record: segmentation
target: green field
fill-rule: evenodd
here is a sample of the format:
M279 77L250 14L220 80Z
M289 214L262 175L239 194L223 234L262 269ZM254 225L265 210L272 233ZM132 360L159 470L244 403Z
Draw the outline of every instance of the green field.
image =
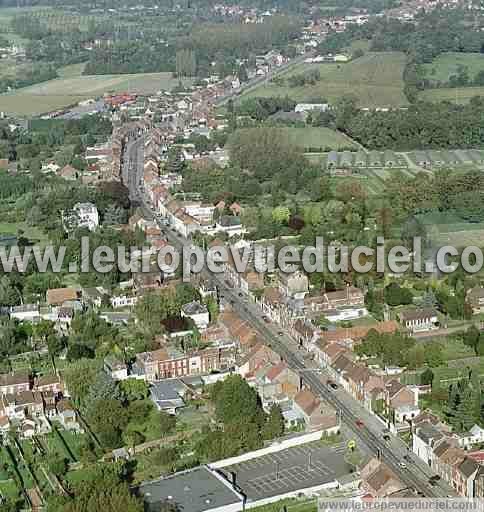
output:
M328 149L341 150L339 149L357 148L357 145L349 138L345 135L329 128L321 127L306 127L304 128L280 128L285 132L286 132L289 138L294 144L303 149L316 148Z
M142 74L101 75L93 76L74 76L52 80L17 90L7 94L0 95L0 111L23 115L36 115L76 104L80 101L101 96L105 93L131 92L141 94L153 94L160 90L169 90L178 84L178 80L173 78L171 73L150 73ZM64 73L71 74L78 73L80 68L64 68Z
M419 94L419 100L433 102L449 101L458 104L467 104L474 96L484 96L484 87L463 87L461 88L448 88L430 89L423 91Z
M436 243L449 245L450 244L456 247L461 247L473 245L480 247L484 247L484 223L476 223L464 222L459 218L453 214L439 213L433 213L420 216L418 217L427 227L431 235Z
M321 75L321 80L314 85L307 85L300 87L279 86L273 83L267 83L256 87L247 92L242 98L250 97L287 96L297 101L303 102L322 97L327 99L332 103L342 96L350 94L356 97L361 107L379 107L402 106L409 104L403 92L403 71L405 63L405 55L400 52L383 52L379 53L370 53L347 64L300 64L284 74L278 76L283 79L295 74L300 74L312 69L318 69Z
M472 80L480 71L484 70L484 54L478 53L462 53L448 52L450 53L445 53L436 58L432 63L423 65L425 72L425 78L432 81L439 82L448 82L450 76L457 74L459 66L464 66L468 68L469 76Z
M64 79L69 78L81 77L84 69L87 63L80 63L78 64L67 65L58 69L57 73L59 77Z
M40 231L40 230L25 223L8 223L4 222L0 224L0 235L18 235L20 230L23 232L23 236L35 243L41 244L45 244L47 241L45 234Z

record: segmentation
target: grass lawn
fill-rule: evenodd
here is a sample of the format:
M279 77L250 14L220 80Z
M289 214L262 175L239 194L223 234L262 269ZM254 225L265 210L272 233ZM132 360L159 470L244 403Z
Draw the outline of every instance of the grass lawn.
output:
M385 190L385 186L383 182L378 178L373 176L363 175L358 176L346 177L335 177L331 179L331 183L334 185L334 189L343 180L350 180L359 179L361 184L366 190L368 194L372 196L376 196L382 194Z
M253 508L254 512L280 512L285 505L288 512L317 512L317 501L313 500L308 500L300 501L293 499L288 499L282 501L260 507Z
M419 219L426 225L438 233L436 242L453 245L457 247L462 247L470 245L475 245L480 247L484 247L484 222L476 223L465 222L455 215L451 214L435 212L419 216Z
M65 476L65 480L70 484L76 484L81 482L85 480L88 474L88 470L84 469L79 469L77 470L69 471Z
M179 415L177 417L177 422L180 427L185 430L201 429L205 425L209 424L212 416L210 412L208 407L202 406L198 410L194 407L188 406L180 411Z
M465 345L460 338L448 337L439 340L439 344L443 347L443 356L447 361L465 358L471 357L475 357L475 353L472 348Z
M468 103L470 99L476 96L484 96L484 87L464 87L462 88L450 88L430 89L422 91L419 95L419 100L433 102L450 101L459 104L464 104Z
M403 71L405 63L405 55L400 52L380 52L378 53L368 53L364 56L349 63L343 64L302 64L293 68L285 74L279 75L283 79L295 74L303 73L311 69L318 69L321 75L321 80L314 85L307 85L300 87L279 86L273 83L262 84L252 89L240 97L277 96L288 96L297 101L306 101L316 98L327 98L331 104L344 95L352 94L356 97L360 106L367 107L403 106L409 104L403 92Z
M448 53L444 53L437 57L432 63L423 65L425 72L425 78L431 81L440 82L448 82L451 75L456 75L458 71L458 66L464 66L468 68L469 76L472 80L480 71L484 70L484 54L478 53L462 53L450 52Z
M59 428L59 432L54 431L44 437L44 446L47 446L48 451L50 456L57 453L66 458L71 462L75 462L76 457L75 456L73 448L69 443L64 435L67 433ZM53 424L54 428L57 425ZM67 444L69 448L66 447L66 443ZM64 439L65 443L62 441Z
M306 127L302 128L284 127L280 129L285 132L292 143L306 151L312 148L326 150L339 150L353 148L357 148L357 144L348 137L340 132L324 127Z
M365 187L370 195L377 195L382 194L385 190L385 180L377 173L371 169L364 169L360 171L361 173L361 182Z
M65 79L70 78L81 77L84 69L87 63L80 63L78 64L74 64L65 66L58 69L57 72L60 78L64 78Z
M0 234L12 234L17 235L20 229L24 232L24 236L33 242L37 243L42 244L47 242L47 238L44 233L37 228L30 226L25 223L0 223Z
M13 499L17 499L20 495L18 487L14 480L10 479L9 480L1 481L0 484L0 491L2 495L8 498Z
M154 407L152 407L147 417L143 418L142 422L131 421L126 429L127 430L131 429L135 430L140 433L145 437L145 442L146 442L162 438L162 433L160 427L160 414L158 410ZM147 399L148 402L151 406L151 401Z
M160 73L78 76L79 68L70 66L62 69L66 77L52 80L20 89L0 96L0 110L13 114L26 115L36 115L77 104L81 100L102 96L105 93L129 92L143 94L152 94L160 90L169 90L178 84L178 80L173 78L171 73Z

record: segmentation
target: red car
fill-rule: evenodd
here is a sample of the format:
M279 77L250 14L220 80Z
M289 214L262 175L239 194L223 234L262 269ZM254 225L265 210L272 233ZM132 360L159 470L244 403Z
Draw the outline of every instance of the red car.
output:
M363 428L364 427L364 423L361 419L357 419L359 420L356 420L355 424L356 422L356 424L359 428Z

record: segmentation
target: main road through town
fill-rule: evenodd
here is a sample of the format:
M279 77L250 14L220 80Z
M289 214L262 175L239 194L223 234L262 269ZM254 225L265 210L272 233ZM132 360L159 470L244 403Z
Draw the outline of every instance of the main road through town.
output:
M328 376L323 369L317 368L311 360L303 354L295 340L275 325L264 321L262 313L257 304L250 301L240 291L227 286L220 274L214 274L205 269L205 277L216 285L223 300L229 303L242 319L246 321L262 335L268 345L294 370L298 372L303 383L317 395L337 410L342 422L358 444L367 448L389 466L407 487L426 497L456 497L455 491L443 480L439 480L432 485L429 480L434 474L429 465L416 456L398 436L387 433L386 425L378 418L363 407L357 400L340 388L335 390L327 385ZM122 177L125 184L129 189L131 200L138 203L149 217L156 219L169 242L178 249L191 246L192 242L171 230L161 222L142 187L144 142L142 137L127 142L124 153Z

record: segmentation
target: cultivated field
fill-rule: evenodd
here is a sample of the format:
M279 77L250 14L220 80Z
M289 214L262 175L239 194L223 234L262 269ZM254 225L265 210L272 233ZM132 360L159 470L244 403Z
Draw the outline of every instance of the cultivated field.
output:
M432 63L424 65L425 73L425 77L429 80L437 82L447 82L451 76L457 74L459 66L464 66L468 68L469 76L472 80L479 72L484 70L484 54L478 53L462 53L448 52L450 53L445 53L436 58Z
M102 75L92 76L78 76L67 78L61 78L41 83L6 94L0 96L0 111L23 115L35 115L62 108L75 104L82 100L99 96L109 92L129 92L143 94L151 94L161 90L170 90L179 82L172 77L172 73L150 73L143 74Z
M449 101L459 104L463 104L468 103L470 99L476 96L484 96L484 87L464 87L462 88L449 88L429 89L421 92L419 95L420 100L432 102Z
M285 74L278 76L284 78L313 69L319 70L322 79L314 85L307 85L300 87L279 86L273 83L262 84L241 97L274 96L288 96L297 101L307 101L317 98L326 98L332 103L342 96L350 94L356 97L360 106L365 107L379 107L402 106L408 103L403 92L403 71L406 57L400 52L383 52L379 53L369 53L362 57L346 64L302 64L293 68Z

